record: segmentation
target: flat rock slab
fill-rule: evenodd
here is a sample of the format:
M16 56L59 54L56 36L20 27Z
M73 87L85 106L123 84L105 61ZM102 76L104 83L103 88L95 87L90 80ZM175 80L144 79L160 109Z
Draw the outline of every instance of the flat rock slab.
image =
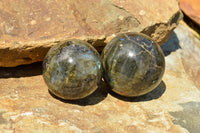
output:
M69 38L81 39L87 41L96 47L99 52L114 35L120 32L142 32L150 36L160 44L164 43L170 36L173 30L182 16L178 4L176 0L132 0L83 0L85 1L71 0L28 0L24 1L18 0L1 0L0 5L0 66L6 67L10 67L42 61L49 48L54 45Z
M121 97L106 90L108 88L103 82L101 87L94 93L90 96L84 99L77 101L66 101L56 98L49 93L41 75L42 71L41 63L36 63L31 65L12 68L0 68L0 132L14 132L18 133L25 132L74 132L109 133L128 133L132 132L143 133L196 133L200 131L200 76L200 49L198 46L200 42L182 23L175 30L168 42L162 45L165 54L166 64L166 70L162 82L155 90L141 97L135 98L127 98Z
M198 0L179 0L180 4L180 7L185 14L197 24L200 26L200 1Z

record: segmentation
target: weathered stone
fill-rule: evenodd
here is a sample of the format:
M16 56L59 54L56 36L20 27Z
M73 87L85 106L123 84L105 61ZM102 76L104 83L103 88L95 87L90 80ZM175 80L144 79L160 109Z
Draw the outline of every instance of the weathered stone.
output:
M200 1L198 0L179 0L181 10L191 19L197 24L200 26L200 14L199 16L200 12Z
M53 98L48 91L48 89L42 78L42 67L41 63L13 68L0 68L0 132L68 132L113 132L128 133L132 132L145 133L165 133L198 133L200 129L200 118L199 114L200 110L200 91L198 85L199 79L192 75L195 71L199 70L200 50L195 44L200 44L200 41L182 24L176 28L168 42L162 46L165 54L166 64L166 68L163 80L159 86L156 89L144 96L135 98L129 98L121 97L106 91L108 87L104 84L90 96L81 100L75 101L67 101Z
M181 39L179 40L183 40L184 44L185 43L189 45L181 45L181 48L185 49L186 52L183 52L182 55L182 61L184 68L186 72L190 77L198 88L200 89L200 42L199 38L194 37L194 35L190 32L191 30L186 28L186 27L183 26L180 28L181 29L176 31L179 32L179 33L185 30L187 30L189 31L184 34L180 34L179 38Z
M177 1L175 0L162 0L164 1L156 0L123 0L125 1L117 0L92 0L94 1L86 0L82 1L72 0L62 0L56 1L52 0L36 1L29 0L23 1L18 0L14 1L3 0L0 4L0 66L8 67L31 63L43 60L45 55L51 46L55 45L61 41L71 38L86 40L97 48L97 50L101 51L103 47L113 36L112 35L122 32L133 31L138 32L142 32L150 36L160 44L166 41L176 26L181 16Z
M140 96L145 94L151 91L157 87L160 83L165 69L165 61L163 52L158 44L157 44L147 36L143 34L133 33L127 33L120 34L111 40L105 47L101 54L102 56L102 60L103 76L105 80L109 85L114 92L123 96L133 97L134 96Z

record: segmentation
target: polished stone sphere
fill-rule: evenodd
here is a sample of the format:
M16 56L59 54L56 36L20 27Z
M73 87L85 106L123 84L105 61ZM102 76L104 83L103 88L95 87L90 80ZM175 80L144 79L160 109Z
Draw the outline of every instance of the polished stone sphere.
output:
M69 40L55 46L50 49L45 58L43 62L43 77L51 93L63 99L72 100L84 98L94 92L98 87L98 85L101 79L101 61L99 53L89 44L83 41L77 40Z
M121 34L117 36L108 43L104 49L102 53L102 57L103 75L104 79L115 93L122 95L122 96L131 97L143 95L151 91L158 86L161 81L165 68L165 62L164 55L159 45L158 45L147 36L143 34L139 33L124 33L126 34Z

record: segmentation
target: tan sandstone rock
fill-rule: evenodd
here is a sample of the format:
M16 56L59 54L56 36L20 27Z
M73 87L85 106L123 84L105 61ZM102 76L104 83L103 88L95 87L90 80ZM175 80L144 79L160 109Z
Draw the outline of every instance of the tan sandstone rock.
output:
M92 44L100 51L113 36L114 35L120 32L126 32L131 31L138 32L142 32L150 36L160 44L164 43L168 39L179 20L182 16L180 12L178 4L176 0L132 0L72 0L74 1L68 0L28 0L24 1L18 0L2 0L0 3L0 66L9 67L33 63L33 62L42 61L45 55L51 46L69 38L75 38L85 40Z
M181 24L175 30L169 40L162 47L165 54L166 64L166 70L161 84L154 90L146 95L135 98L124 98L107 91L108 87L104 84L94 93L88 97L84 99L76 101L67 101L55 98L49 93L41 74L42 73L41 62L26 66L21 66L14 68L0 68L0 132L7 133L13 132L18 133L24 132L51 133L59 132L63 133L133 133L198 133L200 130L200 80L196 72L199 72L200 60L200 48L197 46L200 44L200 40L193 35L188 28Z

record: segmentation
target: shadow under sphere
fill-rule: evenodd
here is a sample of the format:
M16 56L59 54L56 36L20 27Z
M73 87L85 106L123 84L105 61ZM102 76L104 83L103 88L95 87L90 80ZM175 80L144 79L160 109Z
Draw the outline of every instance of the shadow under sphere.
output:
M155 89L148 93L144 95L136 97L128 97L122 96L114 92L110 89L109 90L109 94L113 95L112 96L124 101L131 102L138 102L149 101L151 100L160 98L164 93L166 89L166 85L165 85L164 81L161 81L161 82Z
M49 91L50 95L60 101L66 103L72 104L76 104L82 106L93 105L97 104L102 101L106 98L108 93L107 91L107 89L108 91L107 86L104 81L101 81L101 82L98 88L90 95L84 98L76 100L66 100L58 97L53 94Z

